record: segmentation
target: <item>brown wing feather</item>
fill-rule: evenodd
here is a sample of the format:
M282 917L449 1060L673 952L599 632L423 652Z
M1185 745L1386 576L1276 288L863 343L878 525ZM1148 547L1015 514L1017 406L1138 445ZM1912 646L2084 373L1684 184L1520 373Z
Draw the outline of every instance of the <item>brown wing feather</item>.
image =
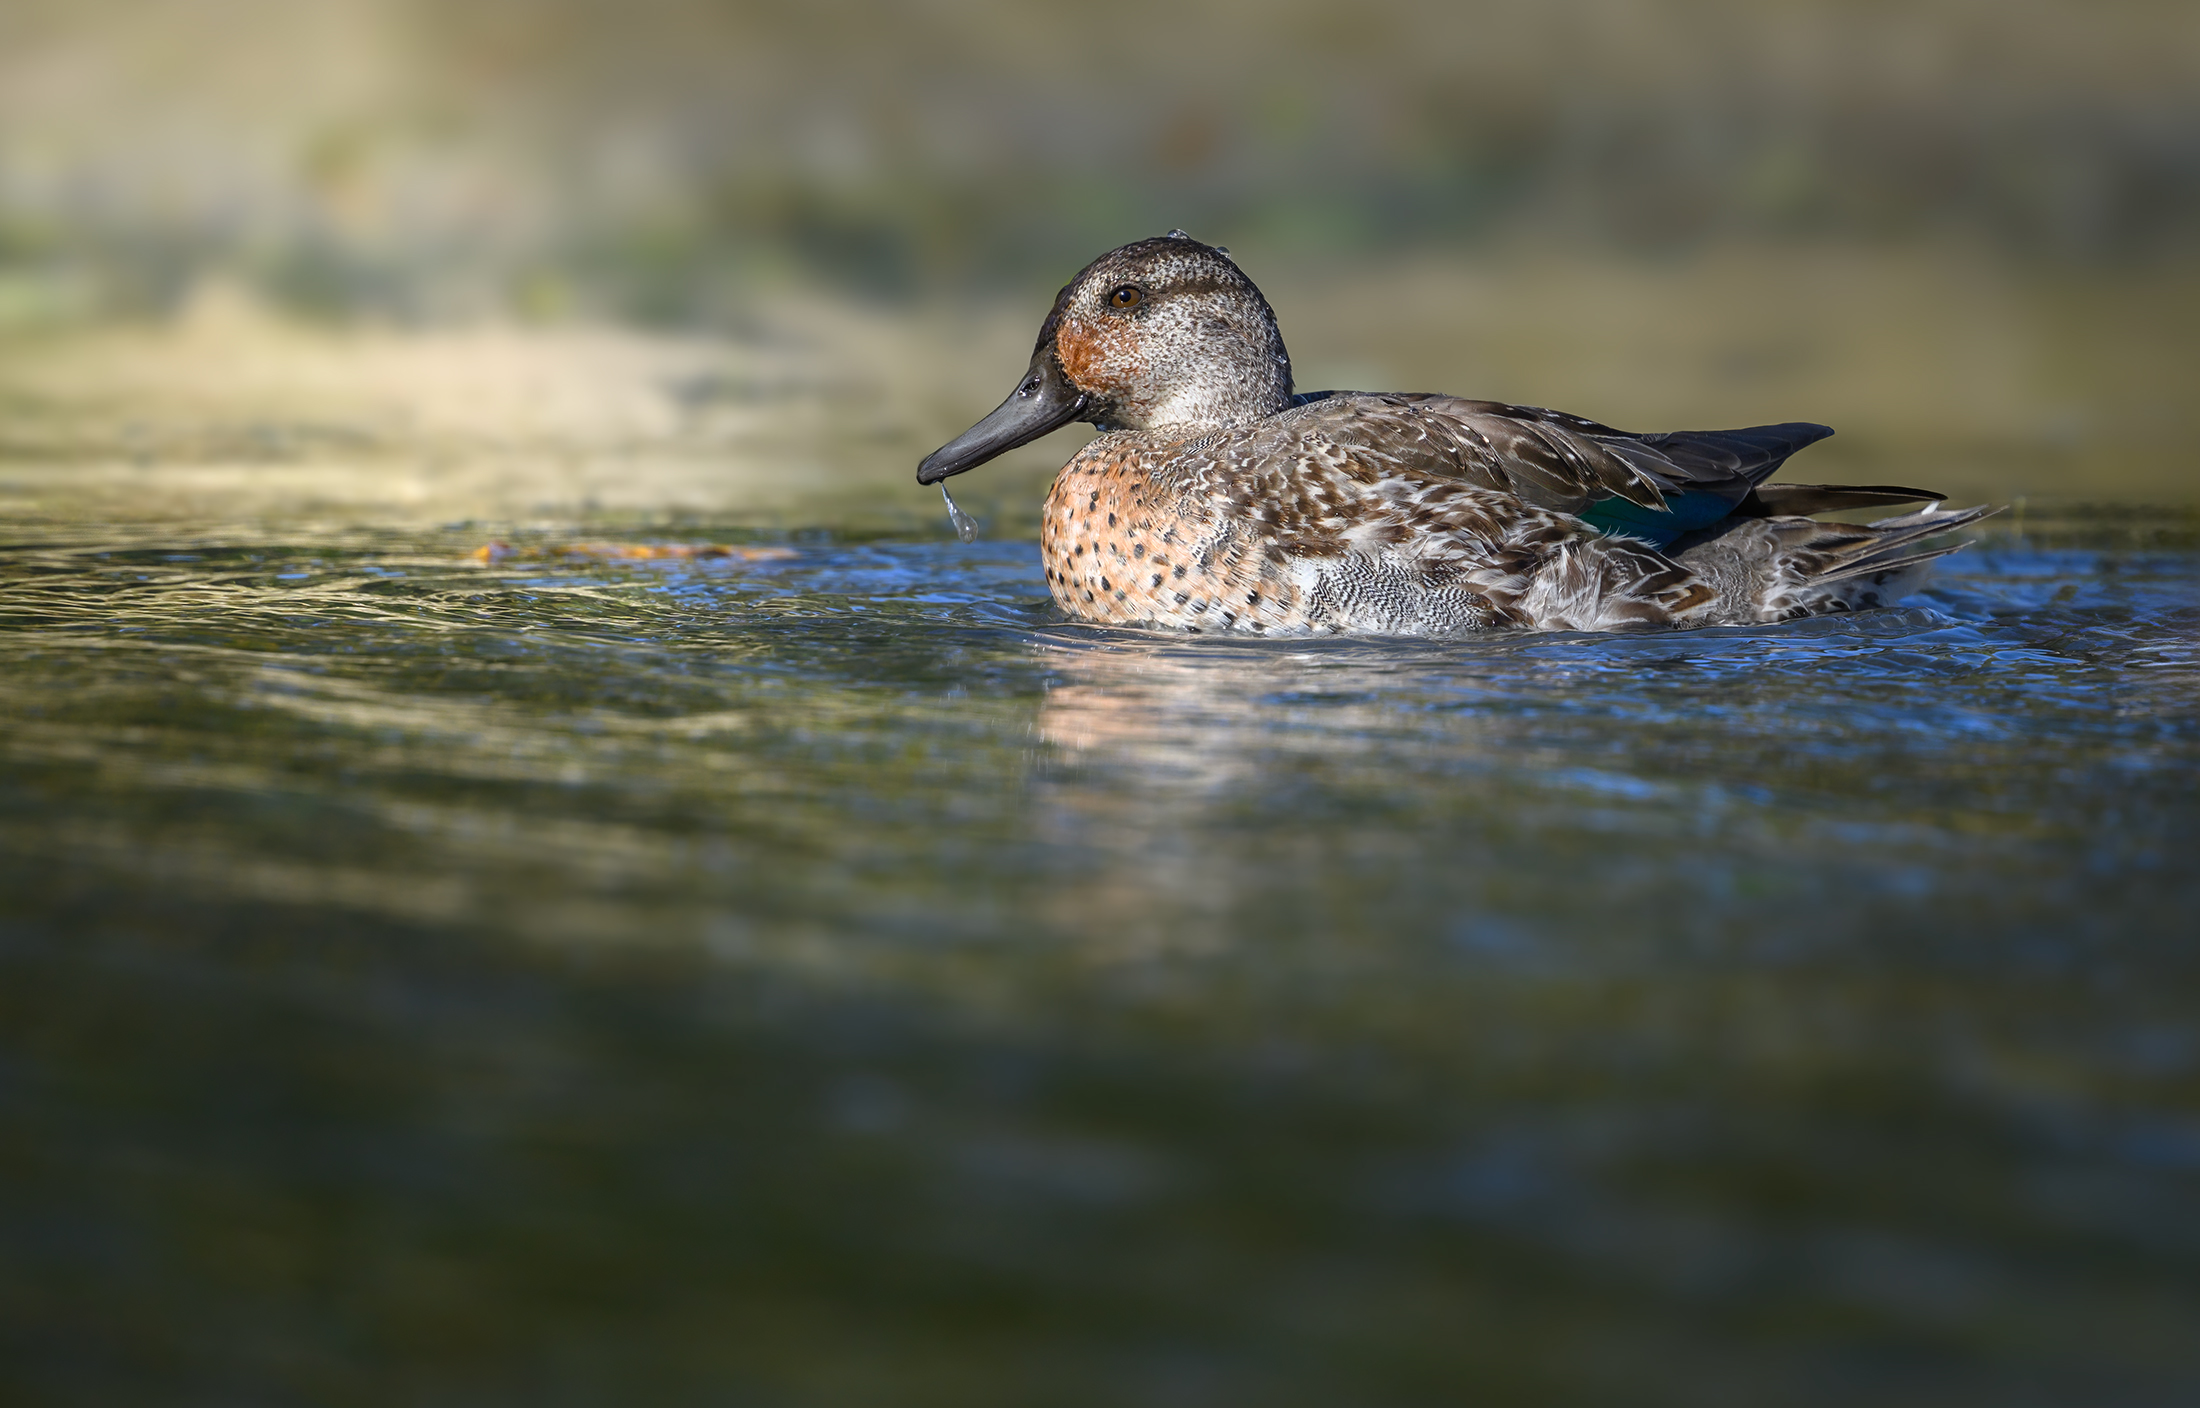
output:
M1333 392L1308 397L1301 408L1278 417L1269 425L1323 434L1343 445L1403 460L1416 459L1425 471L1508 493L1536 506L1573 514L1616 496L1649 509L1664 508L1666 494L1709 491L1738 504L1794 452L1833 433L1827 426L1791 423L1722 431L1688 431L1634 434L1557 411L1439 395Z
M1938 502L1947 497L1939 492L1898 486L1835 486L1792 484L1759 484L1736 506L1733 517L1810 516L1819 513L1929 501Z

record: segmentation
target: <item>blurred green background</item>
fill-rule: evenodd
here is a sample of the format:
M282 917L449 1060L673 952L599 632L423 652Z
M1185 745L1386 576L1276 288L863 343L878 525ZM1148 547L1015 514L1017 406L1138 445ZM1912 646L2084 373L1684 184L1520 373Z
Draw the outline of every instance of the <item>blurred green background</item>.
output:
M7 249L15 269L75 278L105 306L166 306L211 269L235 269L281 298L324 309L450 313L572 302L593 311L689 320L724 312L761 270L794 267L842 286L891 293L1059 275L1086 253L1180 221L1261 251L1355 260L1520 241L1665 255L1709 242L1964 240L1997 255L2091 265L2187 251L2200 224L2200 74L2192 6L2178 3L1846 2L1230 4L742 3L737 0L135 0L11 0L1 44Z
M159 419L160 390L100 357L55 360L56 338L81 352L90 329L234 326L237 307L391 336L494 325L556 336L606 325L810 352L863 429L826 467L890 518L930 511L901 471L999 396L1055 287L1096 252L1176 224L1231 248L1277 303L1305 385L1382 384L1547 403L1637 428L1822 418L1845 433L1811 458L1828 478L1933 470L1949 493L2190 502L2200 349L2200 12L2184 3L2019 0L1280 4L741 3L736 0L136 0L10 0L0 8L0 372L14 457L124 458L106 393L124 387L171 461L196 437ZM318 424L361 438L414 390L317 404ZM1012 516L1067 446L1031 449L991 485ZM234 379L220 407L164 381L191 426L242 414ZM707 508L822 514L728 491ZM658 392L691 411L724 369ZM265 385L253 413L275 416L296 388ZM618 374L572 362L571 382L600 385ZM333 366L323 380L367 386L374 374ZM169 345L154 363L207 360Z

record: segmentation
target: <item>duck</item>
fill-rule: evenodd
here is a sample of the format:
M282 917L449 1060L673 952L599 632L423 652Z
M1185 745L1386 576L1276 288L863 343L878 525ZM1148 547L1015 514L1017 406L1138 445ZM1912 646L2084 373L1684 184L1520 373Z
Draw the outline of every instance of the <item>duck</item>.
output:
M1930 563L1964 544L1929 541L1984 518L1990 508L1941 509L1942 494L1899 486L1830 486L1767 482L1793 454L1833 433L1823 424L1792 422L1731 430L1630 433L1559 411L1429 393L1295 391L1291 363L1271 304L1224 249L1175 230L1103 253L1062 288L1043 322L1026 372L1001 406L921 460L916 479L934 486L1076 421L1100 431L1055 476L1041 516L1041 557L1051 598L1069 616L1100 624L1190 632L1436 636L1495 630L1641 631L1765 623L1890 606L1920 588ZM1818 520L1819 513L1921 503L1924 507L1866 524Z

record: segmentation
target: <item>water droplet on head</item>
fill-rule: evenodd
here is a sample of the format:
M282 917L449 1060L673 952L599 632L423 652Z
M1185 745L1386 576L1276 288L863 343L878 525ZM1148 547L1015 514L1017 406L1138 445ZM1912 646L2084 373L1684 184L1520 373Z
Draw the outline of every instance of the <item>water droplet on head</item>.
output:
M950 518L959 540L966 544L974 541L978 534L980 526L976 520L962 511L949 494L946 484L942 483L941 490Z

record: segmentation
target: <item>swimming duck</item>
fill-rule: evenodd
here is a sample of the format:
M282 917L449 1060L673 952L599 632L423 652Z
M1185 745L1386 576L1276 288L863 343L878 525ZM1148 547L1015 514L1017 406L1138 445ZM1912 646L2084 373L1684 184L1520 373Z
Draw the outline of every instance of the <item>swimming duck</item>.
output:
M1043 512L1041 553L1052 598L1069 614L1097 622L1202 631L1445 634L1489 628L1626 630L1774 621L1891 604L1920 585L1926 563L1959 547L1921 542L1984 517L1986 508L1940 511L1937 493L1894 486L1844 487L1765 483L1790 455L1833 432L1813 423L1636 435L1551 410L1420 393L1294 392L1290 360L1268 301L1226 253L1176 230L1105 253L1062 289L1041 328L1027 373L1000 407L920 462L917 480L931 486L1076 420L1102 430L1057 474ZM1866 525L1815 522L1814 512L1929 501L1926 508Z

